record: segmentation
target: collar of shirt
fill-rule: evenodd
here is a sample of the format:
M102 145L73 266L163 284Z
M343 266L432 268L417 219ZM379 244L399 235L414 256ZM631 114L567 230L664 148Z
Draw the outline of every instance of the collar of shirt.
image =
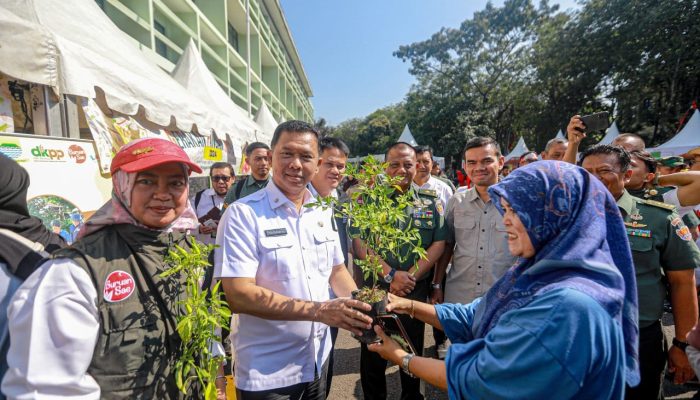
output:
M261 186L265 186L270 180L270 175L268 174L267 178L264 180L260 181L255 179L251 173L247 178L246 181L246 185L249 186L256 185Z
M296 207L294 203L284 194L281 191L271 179L269 183L264 189L267 193L268 200L271 208L275 209L285 204L289 206L289 208L296 211ZM304 191L304 197L301 209L298 214L303 214L305 207L305 205L313 202L315 198L307 187Z
M207 190L206 188L202 195L205 196L210 196L213 198L215 197L223 201L223 200L225 196L218 195L213 188L208 188Z
M320 197L320 195L311 182L306 186L311 193L313 197ZM334 199L338 199L338 193L337 189L333 189L331 192L330 196L334 198Z
M486 202L483 201L479 195L478 191L477 191L475 186L465 191L466 195L465 193L466 200L472 202L477 201L483 206L487 206L492 203L491 199L490 199Z
M623 217L627 215L631 214L635 206L635 202L633 197L625 190L622 195L617 201L617 204L621 211L623 215Z

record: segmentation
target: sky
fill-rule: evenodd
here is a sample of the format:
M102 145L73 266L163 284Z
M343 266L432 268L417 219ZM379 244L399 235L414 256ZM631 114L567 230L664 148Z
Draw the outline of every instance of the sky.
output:
M462 21L472 17L473 13L484 8L487 0L281 0L282 7L313 92L312 102L316 119L323 117L332 126L351 118L363 117L379 108L401 102L415 80L408 72L410 65L391 55L401 46L425 40L443 27L458 28ZM560 4L562 11L576 6L575 0L550 0L550 4ZM493 4L500 5L503 1L497 0Z

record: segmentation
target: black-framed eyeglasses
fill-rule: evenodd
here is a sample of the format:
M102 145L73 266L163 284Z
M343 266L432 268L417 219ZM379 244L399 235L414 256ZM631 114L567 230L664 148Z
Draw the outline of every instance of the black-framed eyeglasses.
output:
M220 181L225 182L229 182L232 177L230 176L221 175L217 175L215 176L211 176L211 178L213 182Z

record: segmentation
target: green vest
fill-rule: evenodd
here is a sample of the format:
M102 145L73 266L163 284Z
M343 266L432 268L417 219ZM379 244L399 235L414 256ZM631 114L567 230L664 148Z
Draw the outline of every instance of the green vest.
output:
M97 304L100 326L99 335L88 372L101 387L101 399L180 399L185 397L177 388L174 377L174 365L180 354L181 341L176 329L177 302L185 289L185 277L175 275L160 279L159 274L165 270L163 259L172 242L189 249L184 234L153 231L126 224L107 226L75 243L72 247L61 250L53 254L53 258L68 258L87 271L97 292Z

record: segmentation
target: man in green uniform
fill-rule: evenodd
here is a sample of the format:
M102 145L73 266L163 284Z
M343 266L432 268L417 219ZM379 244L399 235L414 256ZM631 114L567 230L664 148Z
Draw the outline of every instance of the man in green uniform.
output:
M246 179L241 179L229 188L224 201L224 208L239 199L254 193L267 186L270 178L271 152L269 146L261 142L253 142L248 145L245 150L246 155L245 162L250 168L251 172Z
M396 295L425 302L429 294L431 272L434 265L444 250L446 231L443 218L437 207L439 201L435 192L430 190L417 190L412 183L417 172L417 158L415 149L407 143L399 142L392 145L387 151L384 160L389 164L385 171L388 177L404 177L399 185L401 194L408 192L413 199L413 206L405 209L407 218L403 224L411 224L420 230L421 241L420 245L427 250L427 259L421 261L410 257L403 263L391 256L381 262L383 266L381 287ZM387 362L376 353L368 351L366 345L361 345L361 381L365 399L387 399L385 373ZM425 324L408 316L401 315L399 317L418 354L422 354L424 337ZM409 376L400 371L402 390L401 399L423 399L420 390L420 380ZM361 238L354 238L353 243L355 257L365 259L367 251ZM398 251L405 255L410 251L408 245ZM366 281L364 286L371 286L372 282Z
M667 357L670 372L674 374L675 383L681 384L693 377L693 373L684 350L686 335L697 321L698 309L693 269L700 266L700 252L692 239L689 231L676 212L674 206L650 200L644 200L631 196L625 189L625 184L631 177L629 152L621 148L607 145L596 145L583 152L580 165L603 182L616 200L624 219L635 266L639 301L639 345L641 384L634 388L627 388L626 399L659 399L664 397L661 391L662 376ZM668 282L675 326L675 337L666 357L660 321L663 311L663 304Z

